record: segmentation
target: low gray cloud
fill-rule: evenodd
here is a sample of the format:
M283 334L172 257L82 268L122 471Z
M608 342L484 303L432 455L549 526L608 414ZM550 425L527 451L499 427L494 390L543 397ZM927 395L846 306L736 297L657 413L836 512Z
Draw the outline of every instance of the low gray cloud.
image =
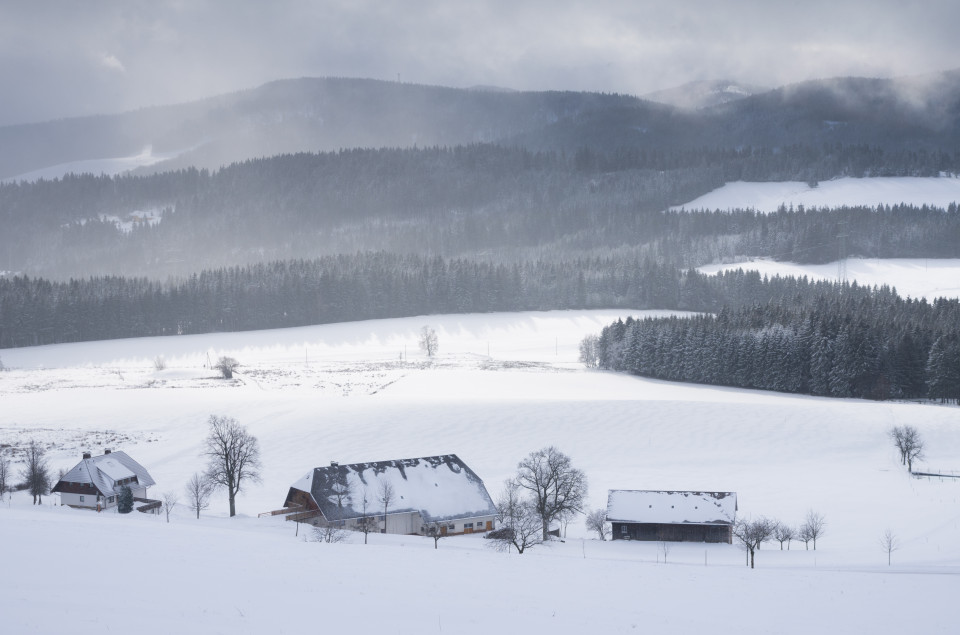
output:
M111 112L194 99L255 86L274 79L304 76L354 76L456 86L489 85L531 90L566 89L640 94L700 79L727 79L772 86L815 78L851 75L890 76L927 73L960 66L960 50L954 44L953 26L960 22L960 2L932 0L917 8L901 0L780 2L775 0L711 1L529 0L475 2L411 0L281 0L275 1L152 0L61 2L4 3L0 10L0 76L5 96L0 102L0 125L77 115Z

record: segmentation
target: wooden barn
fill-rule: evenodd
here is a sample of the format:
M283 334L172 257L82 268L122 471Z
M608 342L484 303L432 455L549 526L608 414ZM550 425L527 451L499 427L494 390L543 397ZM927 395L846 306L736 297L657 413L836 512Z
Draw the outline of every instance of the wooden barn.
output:
M665 491L649 490L609 490L607 520L612 524L612 539L650 541L732 543L732 531L737 510L736 492Z
M488 531L494 528L496 509L481 479L454 454L437 456L365 463L345 464L332 463L327 467L316 467L290 487L283 510L291 520L304 520L316 525L338 524L347 529L358 529L363 522L374 522L382 533L427 535L434 528L444 535L462 534ZM394 494L386 507L381 499L383 488L387 483Z

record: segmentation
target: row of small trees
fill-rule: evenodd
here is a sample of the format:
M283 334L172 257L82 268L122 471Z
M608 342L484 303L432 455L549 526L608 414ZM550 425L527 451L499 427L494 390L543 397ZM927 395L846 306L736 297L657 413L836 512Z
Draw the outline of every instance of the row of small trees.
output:
M792 540L802 541L808 550L811 542L815 551L818 539L824 535L826 526L824 516L810 509L802 524L797 528L773 519L762 517L754 520L742 519L737 520L733 528L733 535L743 546L748 557L749 567L754 568L755 553L763 543L772 540L779 542L781 550L786 542L788 551Z

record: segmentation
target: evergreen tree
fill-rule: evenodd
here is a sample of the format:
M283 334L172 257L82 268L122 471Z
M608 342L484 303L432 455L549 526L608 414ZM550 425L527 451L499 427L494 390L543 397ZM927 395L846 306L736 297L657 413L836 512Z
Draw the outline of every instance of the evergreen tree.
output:
M117 508L119 513L124 514L132 512L134 505L134 499L132 491L130 487L125 485L120 488L117 501Z

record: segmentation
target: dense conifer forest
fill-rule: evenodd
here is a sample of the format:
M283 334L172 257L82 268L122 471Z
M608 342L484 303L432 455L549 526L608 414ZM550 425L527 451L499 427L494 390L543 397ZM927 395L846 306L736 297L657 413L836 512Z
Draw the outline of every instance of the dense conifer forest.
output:
M782 293L766 302L726 306L717 314L692 317L619 321L605 328L595 343L596 361L599 367L662 379L825 396L876 399L910 399L927 398L960 403L960 302L941 298L931 303L900 298L888 289L865 289L850 285L831 285L810 298L809 285L786 279L761 283L763 287L798 286L798 294ZM724 275L716 284L724 285Z
M813 180L838 176L931 175L960 170L960 154L893 152L861 147L712 150L643 151L626 149L605 154L584 149L572 155L487 145L446 148L361 150L281 156L236 164L214 172L190 169L148 176L69 176L51 181L0 184L0 270L57 279L107 275L164 279L171 275L191 275L207 269L371 251L515 262L546 258L569 260L625 248L685 267L749 256L822 263L835 258L837 233L848 234L848 254L876 257L957 256L960 252L957 210L882 206L875 209L783 210L778 214L687 212L662 213L665 208L691 200L731 180Z

